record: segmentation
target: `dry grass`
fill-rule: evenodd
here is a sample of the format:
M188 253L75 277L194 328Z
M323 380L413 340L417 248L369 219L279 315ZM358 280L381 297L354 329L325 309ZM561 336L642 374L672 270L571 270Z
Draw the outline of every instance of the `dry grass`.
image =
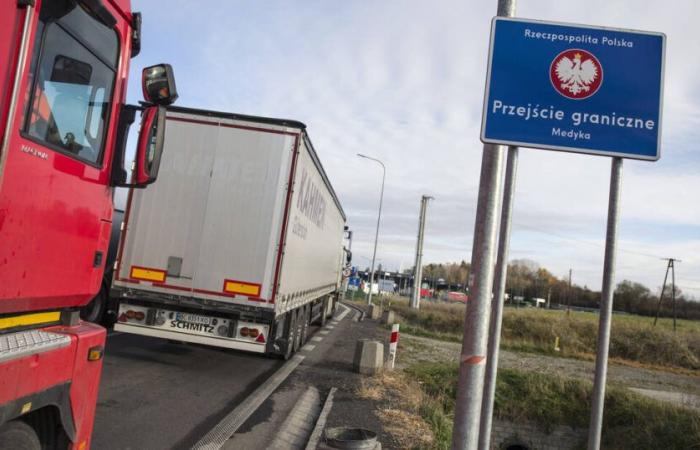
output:
M618 386L609 386L606 392L602 447L620 449L661 448L695 449L700 443L700 412L647 398ZM580 428L588 427L592 382L549 374L503 369L498 374L494 411L495 415L502 419L520 423L526 422L538 424L545 431L557 425L565 425ZM432 363L428 364L417 364L406 370L410 375L421 382L426 395L442 407L438 412L448 418L452 413L456 396L458 365L450 363ZM437 436L440 431L434 430Z
M697 373L700 369L700 321L678 321L678 332L673 332L671 322L667 319L661 320L656 328L651 326L652 318L628 315L614 315L611 338L610 355L612 359L645 365L649 367L682 369ZM502 347L507 349L586 359L590 359L596 350L598 315L586 312L572 312L568 314L563 311L535 309L519 309L505 308L502 329ZM391 307L399 316L405 332L443 340L461 342L465 312L464 305L422 301L420 311L410 309L405 299L392 298ZM555 340L559 338L559 350L555 350Z
M420 416L420 409L426 400L425 396L418 383L399 371L383 371L373 377L363 379L357 391L357 395L362 398L380 401L382 405L377 412L385 430L391 434L399 443L402 448L410 448L421 449L434 448L434 435L429 424Z

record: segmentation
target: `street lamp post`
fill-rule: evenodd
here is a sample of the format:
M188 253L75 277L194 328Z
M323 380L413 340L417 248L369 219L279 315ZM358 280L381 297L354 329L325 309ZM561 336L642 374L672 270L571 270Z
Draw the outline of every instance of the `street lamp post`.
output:
M374 281L374 275L375 263L377 248L378 237L380 222L383 199L383 195L385 178L385 172L386 174L385 165L378 159L374 158L358 153L357 156L374 161L380 164L383 170L383 171L378 213L376 230L375 237L373 254L371 268L370 279L370 283L367 302L369 306L371 305L373 281Z

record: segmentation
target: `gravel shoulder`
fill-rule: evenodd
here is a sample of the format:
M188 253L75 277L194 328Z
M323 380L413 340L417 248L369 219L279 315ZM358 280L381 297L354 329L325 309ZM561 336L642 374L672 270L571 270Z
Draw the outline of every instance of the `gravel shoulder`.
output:
M692 397L700 395L700 377L644 368L633 367L610 362L608 373L608 382L631 388L641 389L637 392L654 391L688 394ZM594 361L588 361L536 354L501 350L499 357L499 367L540 372L549 372L564 376L593 380L595 365ZM400 344L397 356L397 363L404 367L416 362L458 361L461 344L414 336L402 333L400 339ZM667 398L672 402L673 395Z

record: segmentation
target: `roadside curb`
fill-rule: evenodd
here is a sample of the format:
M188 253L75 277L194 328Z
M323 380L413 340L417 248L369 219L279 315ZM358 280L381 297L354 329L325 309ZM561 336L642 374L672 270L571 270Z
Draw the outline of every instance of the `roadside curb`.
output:
M294 407L289 413L280 428L273 442L268 448L272 450L300 449L304 448L307 437L315 431L315 420L321 413L321 396L318 390L314 386L309 386L300 397Z
M326 399L320 414L305 448L305 450L314 450L317 448L322 436L327 420L329 414L333 405L333 398L337 389L336 387L332 387Z
M345 301L341 301L341 304L356 311L360 314L358 320L356 321L360 322L364 319L365 315L365 311L361 308L354 305Z

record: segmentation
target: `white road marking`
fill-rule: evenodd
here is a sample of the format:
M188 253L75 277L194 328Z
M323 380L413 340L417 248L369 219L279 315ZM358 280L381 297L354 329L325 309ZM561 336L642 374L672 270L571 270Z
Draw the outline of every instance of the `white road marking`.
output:
M323 340L323 337L317 336L315 336L311 338L311 341L315 342L319 342Z
M335 326L333 325L328 325L324 328L331 330L335 328Z
M345 311L341 312L335 320L340 321L350 312L350 308L345 307L344 305L340 305L344 310Z
M329 330L320 330L318 333L322 335L326 335L331 331Z
M311 351L315 349L316 345L312 344L307 344L301 349L307 351Z

